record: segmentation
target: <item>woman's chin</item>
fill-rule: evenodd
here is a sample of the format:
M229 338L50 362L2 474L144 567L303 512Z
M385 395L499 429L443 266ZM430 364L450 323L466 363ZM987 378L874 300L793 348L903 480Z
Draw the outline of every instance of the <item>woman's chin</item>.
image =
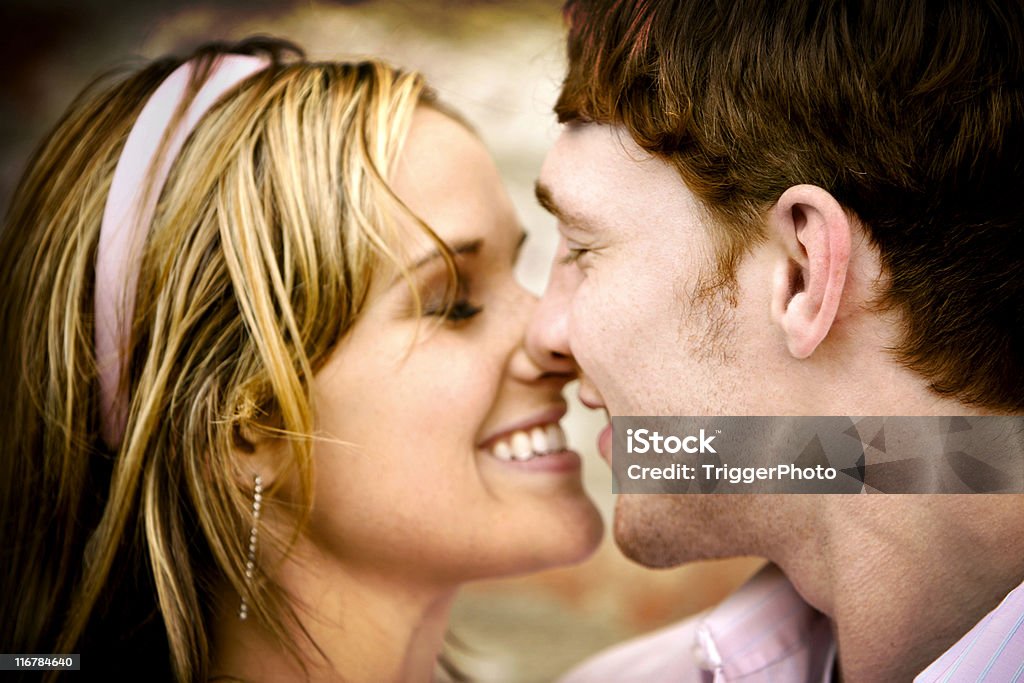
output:
M591 557L600 545L604 532L604 523L600 514L588 497L571 511L565 511L559 516L556 528L553 524L541 538L534 538L533 542L526 547L527 553L522 564L511 571L509 575L520 575L579 564Z
M578 543L574 548L575 552L569 554L565 564L578 564L590 558L600 545L603 538L605 525L603 520L597 508L588 497L586 510L581 512L582 518L579 525ZM571 546L567 544L567 549Z

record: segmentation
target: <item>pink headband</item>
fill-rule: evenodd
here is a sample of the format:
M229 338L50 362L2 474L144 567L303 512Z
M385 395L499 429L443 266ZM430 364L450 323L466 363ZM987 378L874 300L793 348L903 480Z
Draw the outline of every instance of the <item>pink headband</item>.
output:
M121 385L134 306L142 246L154 215L159 194L185 141L202 117L226 91L269 65L269 60L259 57L225 54L217 58L206 81L201 87L174 131L168 137L166 148L158 167L151 169L167 128L185 96L195 63L191 61L180 66L161 84L147 102L130 132L117 164L103 215L96 262L95 317L95 343L99 377L103 439L111 448L118 449L127 423L128 399ZM152 184L149 192L142 186L148 178Z

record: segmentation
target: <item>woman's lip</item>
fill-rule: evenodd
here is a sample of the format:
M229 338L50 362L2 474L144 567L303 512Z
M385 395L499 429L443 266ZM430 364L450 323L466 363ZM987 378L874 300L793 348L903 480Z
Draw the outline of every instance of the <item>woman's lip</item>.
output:
M567 411L567 405L563 402L533 415L503 427L494 432L478 444L478 449L488 450L499 440L509 437L514 433L518 431L528 432L532 428L553 423L558 423Z
M545 472L574 472L581 469L581 458L575 451L567 449L561 450L533 457L525 461L491 459L500 466L526 471Z

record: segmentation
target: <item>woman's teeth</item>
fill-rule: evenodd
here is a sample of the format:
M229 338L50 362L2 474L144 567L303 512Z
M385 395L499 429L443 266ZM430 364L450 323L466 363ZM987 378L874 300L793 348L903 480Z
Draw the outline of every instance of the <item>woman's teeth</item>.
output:
M491 454L499 460L508 461L512 460L524 461L553 452L564 450L566 446L565 436L560 426L555 423L536 427L526 431L516 431L509 436L494 443L491 448Z

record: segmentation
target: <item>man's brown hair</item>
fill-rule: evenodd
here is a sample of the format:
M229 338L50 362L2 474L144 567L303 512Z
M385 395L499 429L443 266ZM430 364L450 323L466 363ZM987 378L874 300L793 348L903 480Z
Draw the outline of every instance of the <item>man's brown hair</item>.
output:
M621 124L640 146L674 164L721 229L715 231L722 284L728 284L743 253L763 239L762 217L788 187L806 182L826 189L863 224L879 254L888 279L880 303L902 315L902 336L893 354L927 379L934 391L969 404L1013 412L1024 408L1024 26L1024 4L1018 1L764 0L569 0L566 5L569 69L556 109L559 120Z

